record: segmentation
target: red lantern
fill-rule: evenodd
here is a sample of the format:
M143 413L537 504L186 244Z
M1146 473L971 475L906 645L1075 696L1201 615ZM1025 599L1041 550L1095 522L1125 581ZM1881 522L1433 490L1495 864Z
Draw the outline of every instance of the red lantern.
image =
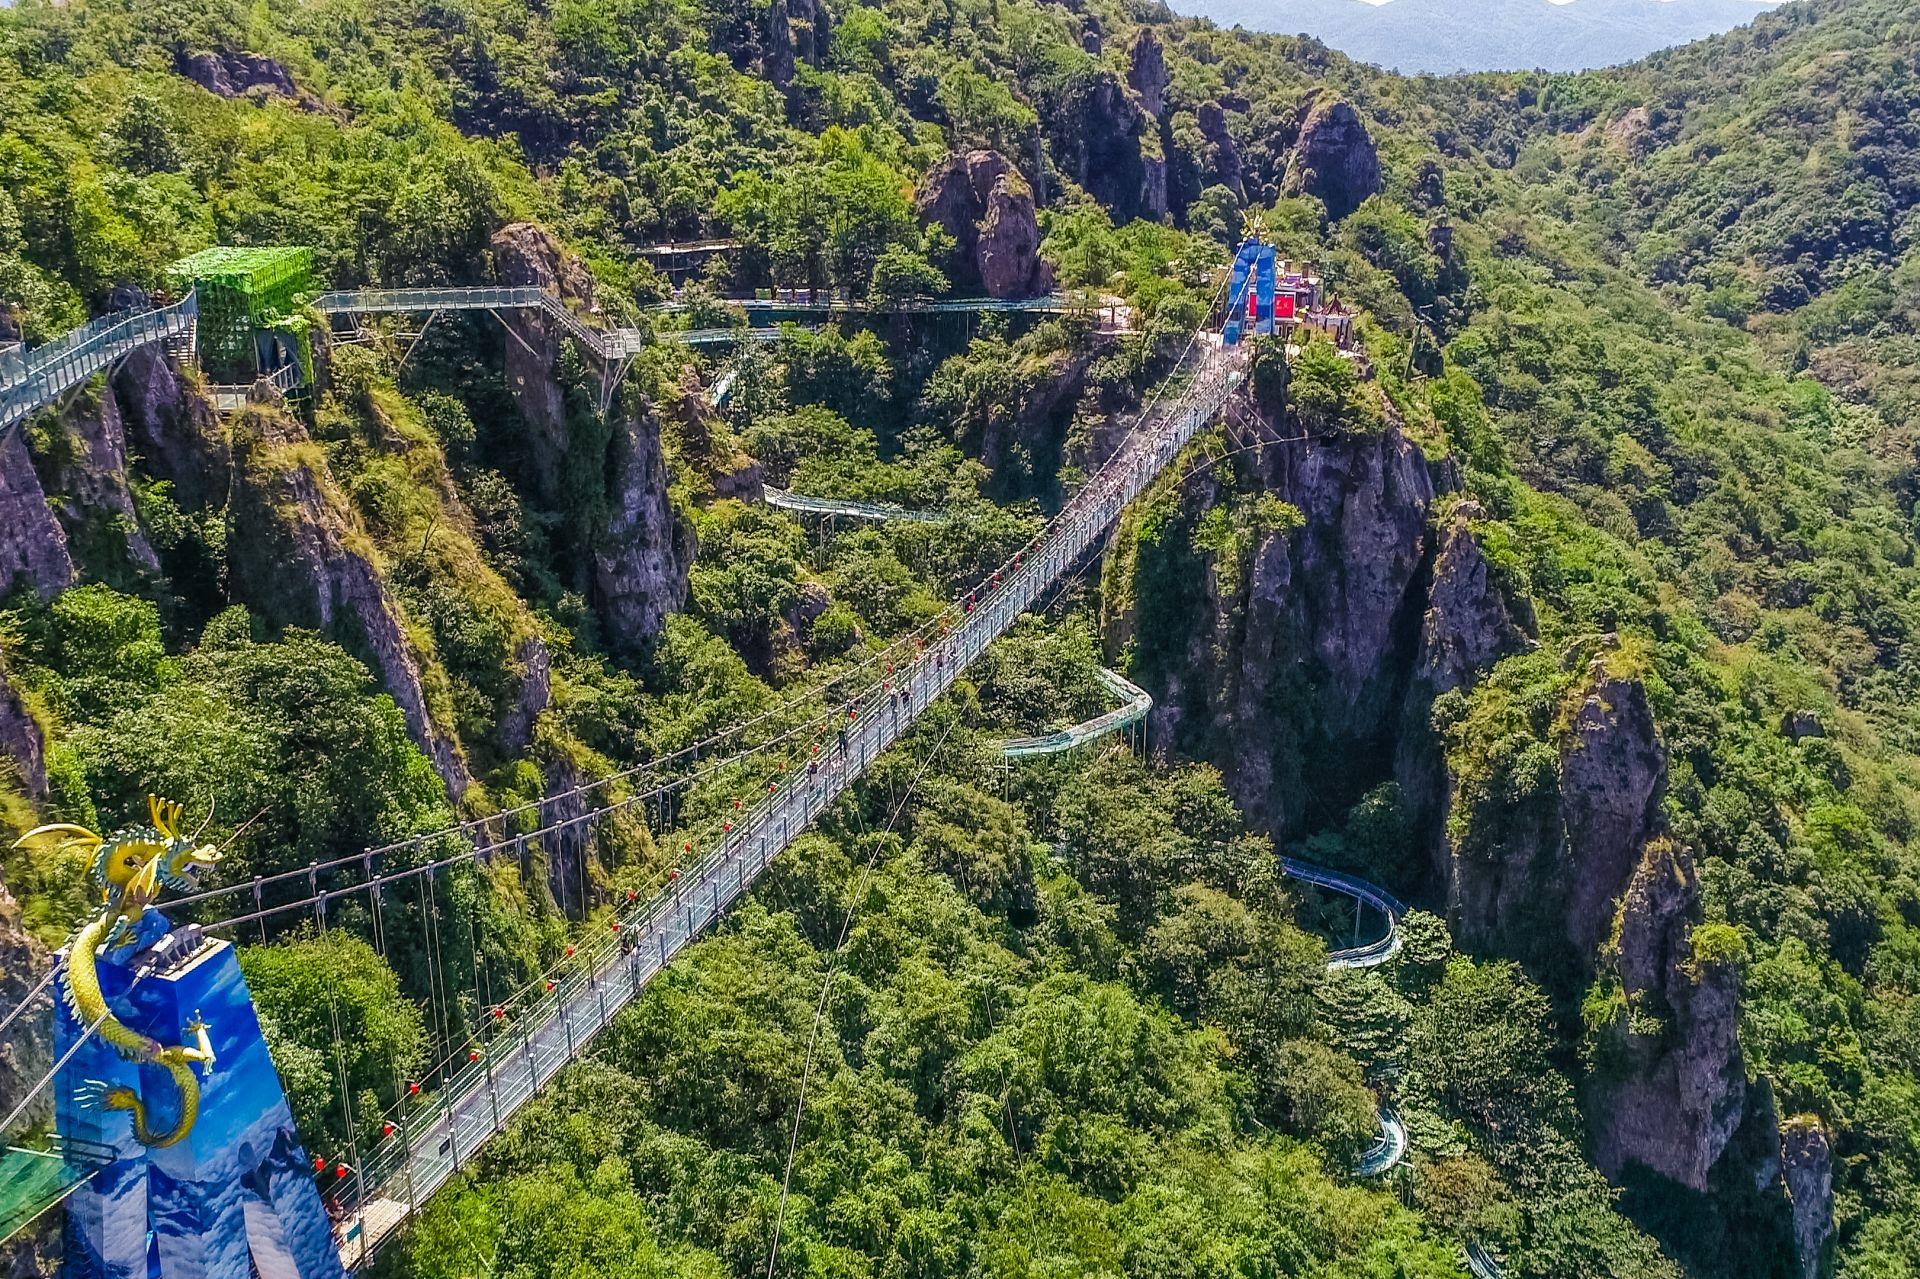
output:
M408 1087L410 1095L417 1095L420 1090L420 1084L417 1082L409 1082Z
M572 957L575 953L575 947L569 944L565 949L564 953L566 957Z
M621 930L621 923L617 920L610 921L610 930L617 933Z
M336 1179L344 1179L349 1172L345 1164L340 1164L335 1166L335 1173Z
M778 786L778 782L769 782L768 789L769 795L777 793Z
M723 832L730 833L733 827L731 821L723 823Z
M812 753L817 755L820 751L821 747L817 742L812 747Z
M555 987L555 983L550 979L545 982L545 990L548 992L552 992Z
M676 881L679 875L678 868L670 871L668 878L669 882Z
M637 890L629 889L627 895L627 900L630 902L637 900Z
M733 802L733 806L736 811L741 809L743 802L741 799L736 798Z
M471 1049L469 1053L469 1062L476 1062L480 1059L480 1054L477 1049Z
M383 1123L383 1137L390 1137L394 1131L394 1125L390 1122Z
M497 1006L493 1008L492 1013L493 1018L497 1020L502 1018L504 1014L501 1007Z
M326 1165L326 1161L322 1156L315 1155L313 1161L315 1171L320 1171L324 1169Z

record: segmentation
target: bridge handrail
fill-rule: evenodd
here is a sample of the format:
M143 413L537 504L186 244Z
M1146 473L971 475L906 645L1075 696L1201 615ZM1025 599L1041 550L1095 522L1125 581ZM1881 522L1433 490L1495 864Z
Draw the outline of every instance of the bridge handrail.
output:
M779 508L809 513L879 521L898 520L929 523L945 522L948 517L942 512L918 511L890 503L864 502L847 499L831 499L800 494L764 483L762 487L768 504Z
M1404 1124L1392 1107L1383 1106L1379 1112L1381 1134L1378 1140L1364 1152L1355 1167L1355 1175L1364 1178L1379 1176L1392 1168L1404 1157L1408 1144L1408 1137Z
M1389 923L1386 936L1366 945L1333 950L1329 954L1329 966L1335 968L1361 968L1377 966L1398 953L1402 944L1399 922L1407 912L1406 906L1387 891L1359 877L1295 858L1281 857L1282 872L1293 878L1342 893L1380 911Z
M1112 694L1125 700L1123 706L1093 718L1046 735L1008 739L1002 745L1002 754L1008 758L1022 758L1063 752L1138 722L1151 712L1153 702L1151 694L1103 667L1096 670L1096 675Z
M551 1078L683 948L752 885L774 856L881 753L897 740L975 657L1106 531L1118 514L1222 407L1242 375L1231 357L1212 352L1181 397L1147 429L1137 432L1068 505L1024 561L943 639L948 661L918 664L918 674L907 678L905 707L877 688L854 711L847 746L819 774L784 788L776 782L709 853L645 906L617 914L618 935L635 939L630 950L608 935L555 980L553 988L516 1016L520 1036L498 1035L471 1064L377 1145L356 1171L354 1260L364 1259L405 1218L391 1210L403 1204L407 1214L457 1171L462 1153L470 1154ZM366 1209L379 1200L390 1210L375 1216Z
M47 404L120 358L147 344L186 334L197 313L197 295L190 292L186 297L162 307L140 307L114 312L86 323L39 347L11 350L0 356L0 430Z

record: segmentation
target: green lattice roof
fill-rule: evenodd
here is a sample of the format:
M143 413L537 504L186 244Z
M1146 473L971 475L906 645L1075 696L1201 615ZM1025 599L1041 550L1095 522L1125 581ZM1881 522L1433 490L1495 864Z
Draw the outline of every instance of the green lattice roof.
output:
M304 247L269 247L213 246L173 263L168 269L169 276L182 281L208 281L250 296L270 292L311 273L312 251Z

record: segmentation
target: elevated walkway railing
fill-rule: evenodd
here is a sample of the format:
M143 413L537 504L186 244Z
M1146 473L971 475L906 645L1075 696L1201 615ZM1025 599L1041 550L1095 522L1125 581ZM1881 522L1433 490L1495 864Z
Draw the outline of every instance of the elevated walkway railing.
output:
M1382 1175L1398 1164L1405 1155L1408 1147L1408 1137L1404 1124L1392 1107L1383 1107L1379 1113L1381 1133L1377 1141L1362 1154L1354 1169L1354 1174L1361 1178L1370 1178Z
M1135 435L1056 518L1045 540L939 642L940 661L922 661L902 682L905 699L876 690L853 711L847 741L813 777L775 788L742 816L734 832L644 907L617 917L618 932L585 951L584 962L501 1032L467 1069L412 1113L368 1153L355 1173L342 1259L356 1266L447 1181L648 984L667 963L748 889L777 854L916 721L974 659L1086 552L1100 541L1121 511L1222 408L1242 376L1235 357L1210 349L1178 399Z
M1407 912L1405 905L1385 890L1355 876L1296 859L1283 857L1281 863L1283 872L1290 877L1343 894L1379 911L1387 921L1387 935L1367 945L1331 951L1328 966L1335 968L1360 968L1377 966L1397 954L1401 945L1399 922Z
M1110 692L1123 700L1123 705L1116 710L1047 735L1011 739L1002 744L1002 753L1007 759L1025 758L1061 753L1126 728L1145 719L1153 707L1152 695L1113 672L1100 667L1096 674Z
M765 500L771 506L801 513L880 522L899 521L934 523L945 522L948 517L941 512L918 511L892 504L815 497L799 494L770 485L763 485Z
M11 426L36 410L50 404L132 352L151 343L183 338L192 333L198 310L197 296L193 294L167 306L120 311L99 318L37 348L16 348L0 354L0 431Z

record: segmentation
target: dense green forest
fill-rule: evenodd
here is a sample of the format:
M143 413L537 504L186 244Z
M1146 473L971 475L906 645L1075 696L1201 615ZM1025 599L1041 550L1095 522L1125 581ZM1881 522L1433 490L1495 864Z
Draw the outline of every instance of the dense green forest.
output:
M1357 349L1255 342L1244 392L1126 513L1107 548L983 656L963 681L381 1256L395 1274L791 1275L1462 1276L1471 1244L1512 1277L1920 1276L1920 616L1916 609L1916 25L1898 0L1794 0L1738 32L1605 73L1404 79L1360 67L1310 41L1223 31L1138 3L1025 0L307 0L283 5L26 0L0 14L0 340L38 344L164 283L167 264L210 244L307 245L327 287L539 281L588 318L654 334L616 386L538 318L281 319L314 345L312 393L216 415L198 371L139 357L0 439L0 728L7 827L136 820L150 791L182 800L226 851L219 882L241 884L481 818L523 834L577 795L638 796L631 768L757 716L763 741L805 722L788 698L857 671L995 571L1099 466L1207 324L1232 245L1257 231L1357 312ZM335 916L327 933L289 917L241 936L243 964L306 1144L329 1160L368 1143L411 1080L438 1081L504 1002L697 854L802 739L678 793ZM1061 291L1089 308L1046 317L879 312L722 353L674 332L747 323L728 298L765 288L833 288L872 301ZM3 938L42 965L87 909L82 864L8 851ZM1282 875L1278 854L1365 876L1413 905L1391 964L1329 971L1353 904ZM1141 752L1119 740L1009 767L996 744L1106 711L1105 664L1154 695ZM761 502L762 484L940 513L942 521L827 526ZM1409 1155L1383 1178L1354 1176L1388 1106L1406 1122ZM712 237L735 242L670 280L650 245ZM43 1222L21 1264L57 1265L58 1225Z

